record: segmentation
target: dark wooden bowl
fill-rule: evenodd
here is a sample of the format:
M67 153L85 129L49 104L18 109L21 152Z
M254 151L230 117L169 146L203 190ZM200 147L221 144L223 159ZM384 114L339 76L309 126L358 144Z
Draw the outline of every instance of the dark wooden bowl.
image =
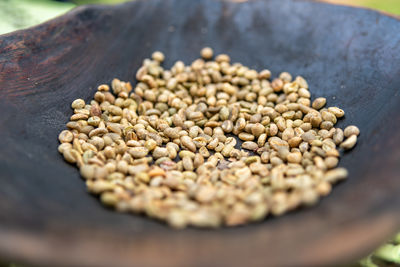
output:
M290 0L234 2L207 0L188 1L180 0L142 0L115 6L89 6L78 8L67 14L39 26L1 36L0 43L0 255L2 259L44 266L133 266L320 266L324 264L342 264L362 257L400 228L400 21L373 11L304 1ZM259 69L270 68L275 75L282 71L288 71L295 75L302 75L308 79L313 96L327 96L328 104L343 107L347 116L339 125L357 124L362 132L356 149L344 155L340 164L350 170L349 180L336 186L332 194L315 207L305 209L277 218L270 218L261 223L228 229L210 230L188 229L176 232L165 225L142 216L119 214L102 207L97 199L88 194L76 168L64 162L57 150L57 137L72 113L69 103L76 98L91 99L98 84L108 82L114 77L133 81L133 74L145 57L149 57L153 50L162 50L167 56L167 67L180 58L189 63L204 45L212 46L216 51L229 53L234 60Z

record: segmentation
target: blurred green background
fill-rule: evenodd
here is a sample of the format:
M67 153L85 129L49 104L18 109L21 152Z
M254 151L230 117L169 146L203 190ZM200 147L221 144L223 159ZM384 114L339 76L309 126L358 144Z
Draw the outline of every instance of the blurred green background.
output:
M0 34L5 33L35 25L62 14L78 5L87 4L114 4L126 1L127 0L45 0L0 0ZM321 0L319 1L367 7L380 10L394 14L400 15L400 0Z
M127 1L125 0L37 0L0 0L0 34L6 33L38 24L62 14L79 5L86 4L114 4ZM370 255L353 266L373 267L388 266L400 266L400 234L399 234L389 241ZM319 0L326 2L349 5L359 6L371 8L387 12L396 15L400 15L400 0ZM2 263L0 258L0 267L22 267L19 265L6 263Z

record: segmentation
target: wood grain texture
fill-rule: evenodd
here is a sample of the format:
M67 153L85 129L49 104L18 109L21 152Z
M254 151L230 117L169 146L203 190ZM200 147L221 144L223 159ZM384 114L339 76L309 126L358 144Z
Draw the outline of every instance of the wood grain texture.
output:
M362 257L400 228L400 21L372 11L299 0L284 0L232 2L212 0L139 0L116 6L96 6L80 7L65 15L34 28L0 36L0 257L41 266L314 266L345 263ZM313 96L326 96L330 106L338 105L346 111L346 117L338 126L353 124L360 126L361 134L357 148L343 156L340 165L349 169L349 180L336 186L332 194L315 207L301 210L278 218L270 218L260 223L231 229L209 230L188 229L177 231L145 217L116 213L102 207L97 199L88 194L76 168L65 163L57 151L57 136L72 113L69 106L72 100L79 97L90 100L98 84L111 81L114 77L133 81L133 73L154 50L162 50L167 56L166 65L170 67L175 60L182 59L187 63L194 59L204 45L212 46L216 52L229 53L234 60L257 69L270 68L275 75L282 71L304 76L309 82Z

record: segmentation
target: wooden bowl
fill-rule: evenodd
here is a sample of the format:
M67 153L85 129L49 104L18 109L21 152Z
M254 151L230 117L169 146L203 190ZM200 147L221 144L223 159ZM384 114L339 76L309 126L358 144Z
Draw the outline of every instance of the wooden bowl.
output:
M400 228L400 21L373 11L298 0L261 1L171 0L139 0L116 6L88 6L77 8L65 15L33 28L0 36L0 255L2 259L44 266L190 266L320 266L324 264L342 264L356 260L365 255ZM57 137L72 113L69 103L76 98L91 99L98 85L117 77L123 80L133 80L133 75L143 60L155 50L161 50L167 55L166 66L181 58L187 63L199 56L199 50L208 44L217 51L230 54L233 60L261 70L267 66L276 76L281 70L304 76L309 81L312 96L326 96L330 106L339 106L346 111L346 118L340 121L340 126L355 124L361 128L359 143L351 152L344 155L340 164L350 170L349 180L335 187L331 195L316 206L247 226L214 230L187 229L178 231L146 217L117 213L102 207L97 199L88 194L76 168L66 163L57 152Z

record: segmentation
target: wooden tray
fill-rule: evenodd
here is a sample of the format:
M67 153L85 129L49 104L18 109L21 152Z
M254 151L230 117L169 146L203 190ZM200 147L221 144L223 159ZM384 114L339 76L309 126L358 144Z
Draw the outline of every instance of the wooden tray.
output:
M400 21L373 11L298 0L244 1L186 0L139 0L135 2L114 6L85 6L36 27L0 36L0 255L2 259L44 266L263 266L316 266L347 263L362 257L400 228ZM72 100L79 97L90 100L98 84L108 82L114 77L130 81L144 58L149 57L152 51L161 49L167 56L166 66L179 59L189 62L197 56L204 45L212 46L216 52L227 52L234 60L259 69L270 68L274 75L286 70L295 75L302 75L308 79L313 97L326 96L330 105L338 105L346 111L346 117L339 125L357 124L362 133L355 149L344 156L340 164L350 170L349 180L336 186L332 194L315 207L305 209L277 218L270 218L261 223L228 229L212 230L188 229L176 232L165 225L142 216L119 214L102 207L97 199L88 194L76 168L65 163L57 151L57 136L72 113L70 106Z

